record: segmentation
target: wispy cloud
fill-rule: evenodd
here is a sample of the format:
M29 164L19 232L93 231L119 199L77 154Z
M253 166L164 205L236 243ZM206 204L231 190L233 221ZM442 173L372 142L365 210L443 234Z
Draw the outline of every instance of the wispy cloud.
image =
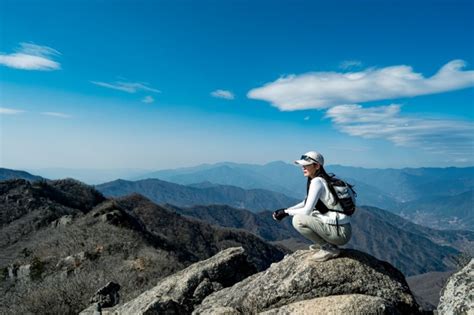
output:
M13 109L10 108L0 107L0 114L11 115L20 114L26 111L23 110Z
M147 96L143 98L142 101L144 103L149 104L154 102L155 101L153 97L151 96Z
M137 82L124 82L120 81L111 83L102 82L98 81L89 81L92 83L99 86L112 89L118 90L129 93L135 93L139 91L144 91L157 93L161 93L161 91L157 89L150 87L147 83Z
M465 62L461 60L453 60L445 65L432 77L426 78L421 74L413 71L412 67L404 65L394 66L378 69L372 68L358 72L347 72L343 73L333 72L317 72L298 75L291 75L280 78L261 87L250 90L247 95L249 98L267 101L282 111L290 111L310 109L321 109L339 105L356 103L438 93L474 86L474 71L461 71L465 66Z
M41 114L43 115L56 117L63 118L69 118L73 117L71 115L57 112L42 112Z
M50 47L37 45L29 43L20 43L18 48L15 53L7 54L0 53L0 64L12 68L27 70L38 70L47 71L60 69L60 65L57 61L53 60L55 56L61 55L58 51Z
M340 63L339 68L340 68L344 70L352 69L354 68L358 68L362 66L362 62L358 60L345 60Z
M212 92L211 91L211 96L218 98L221 98L229 100L233 100L235 97L233 93L231 91L218 89Z
M474 148L474 124L468 121L441 119L434 119L415 117L401 114L401 106L397 104L391 105L365 108L360 105L342 105L333 107L327 110L326 117L330 118L337 128L341 131L352 136L357 136L365 138L379 138L386 139L399 146L412 147L418 147L434 153L446 154L460 158L467 156L472 159L472 155Z

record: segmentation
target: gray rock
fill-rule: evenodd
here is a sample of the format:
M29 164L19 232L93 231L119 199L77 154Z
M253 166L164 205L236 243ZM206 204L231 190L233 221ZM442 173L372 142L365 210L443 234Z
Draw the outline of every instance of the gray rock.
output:
M226 313L254 314L276 308L296 302L327 296L353 294L357 293L381 298L387 310L392 309L404 314L415 314L420 312L419 307L410 291L402 273L389 264L378 260L370 255L354 250L344 250L340 257L324 262L316 262L311 259L313 252L300 250L284 258L281 262L272 264L267 270L251 276L229 288L225 288L206 297L192 314L223 314L216 310L222 310Z
M79 268L83 265L85 261L90 260L96 259L97 258L97 254L82 251L76 254L68 256L64 258L59 260L56 264L56 268L61 270L67 274L68 274L74 271Z
M63 227L72 224L73 220L73 216L71 215L66 215L52 222L52 226L55 227Z
M383 299L379 297L357 294L351 294L349 295L340 295L318 298L297 302L275 309L260 313L260 315L290 315L325 314L401 314L394 307L390 305Z
M442 291L440 301L437 309L439 314L465 314L474 315L474 259L471 259L468 265L456 273L451 276Z
M109 282L103 287L97 291L95 295L91 298L90 302L93 303L97 303L100 309L104 308L105 307L110 307L114 306L119 303L119 295L120 285L114 282Z
M8 266L7 270L8 274L8 278L11 280L16 280L25 281L30 280L31 272L31 264L25 264L27 265L23 265L19 266L15 265Z
M29 280L30 279L31 269L31 264L26 264L28 265L23 265L18 268L17 274L17 278L21 280L21 279L25 280Z
M103 287L98 290L94 296L90 300L91 305L87 308L81 311L78 315L100 315L113 314L107 311L103 312L103 308L112 307L119 303L119 299L120 299L119 295L120 285L114 282L109 282Z
M206 296L224 287L230 286L256 272L255 267L249 263L242 247L236 248L229 248L220 252L214 256L206 260L198 262L170 276L163 279L153 288L145 292L133 300L126 303L116 308L113 313L116 314L190 314L195 306L201 302Z

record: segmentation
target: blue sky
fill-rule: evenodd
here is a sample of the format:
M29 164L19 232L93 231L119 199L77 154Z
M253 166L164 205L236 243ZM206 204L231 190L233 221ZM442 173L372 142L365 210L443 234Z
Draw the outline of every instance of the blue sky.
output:
M172 1L0 1L0 77L1 167L21 169L46 168L127 168L160 169L226 161L261 164L276 160L291 161L310 149L320 151L328 163L370 167L474 166L474 26L473 1Z

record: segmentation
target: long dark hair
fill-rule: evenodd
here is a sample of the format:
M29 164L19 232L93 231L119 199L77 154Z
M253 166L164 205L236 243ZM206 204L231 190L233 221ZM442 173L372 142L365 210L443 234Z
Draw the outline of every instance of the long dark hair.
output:
M322 165L320 165L320 167L316 172L315 177L320 177L324 179L325 179L328 184L328 186L332 193L335 194L334 188L332 187L331 183L335 175L331 173L329 174L327 173ZM307 186L306 193L308 194L311 181L312 178L308 177L307 182Z
M314 178L316 177L320 177L326 180L328 188L336 200L336 202L339 201L338 195L337 194L334 188L332 183L337 180L334 174L330 173L328 174L325 170L321 164L320 167L316 173ZM320 200L318 200L316 205L315 205L317 210L321 213L325 213L329 211L330 209ZM307 199L310 185L311 181L312 178L308 177L307 184L307 191L305 201L305 205Z

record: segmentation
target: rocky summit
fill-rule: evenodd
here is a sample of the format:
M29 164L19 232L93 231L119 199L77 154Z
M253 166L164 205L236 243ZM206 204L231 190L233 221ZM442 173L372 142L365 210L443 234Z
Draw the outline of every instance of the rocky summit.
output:
M420 310L401 272L388 263L379 260L367 254L354 250L343 250L340 257L324 262L316 262L312 260L313 251L300 250L286 256L280 262L274 263L264 271L247 276L252 270L247 264L246 254L242 248L230 248L204 261L196 263L177 273L163 279L154 287L133 300L117 307L102 310L102 314L265 314L344 314L348 313L367 314L419 314Z
M277 308L294 303L323 297L359 294L380 298L384 301L370 301L376 304L382 313L392 314L396 313L407 314L419 312L419 308L401 272L388 263L380 261L370 255L354 250L344 250L340 257L324 262L316 262L312 260L313 251L301 250L285 257L280 263L274 263L267 270L249 277L233 286L214 293L207 297L192 314L216 314L216 310L222 309L224 314L231 311L244 314L261 312Z

